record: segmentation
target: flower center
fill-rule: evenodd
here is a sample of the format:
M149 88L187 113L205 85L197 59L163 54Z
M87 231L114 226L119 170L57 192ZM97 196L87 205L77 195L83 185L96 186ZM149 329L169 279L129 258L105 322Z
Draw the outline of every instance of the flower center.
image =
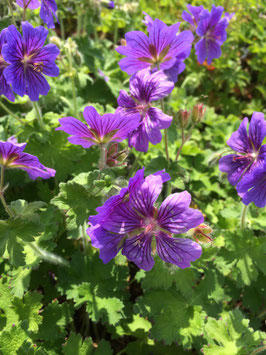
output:
M159 71L160 67L160 64L170 60L173 58L169 57L165 58L169 51L170 47L169 45L164 48L160 53L157 52L156 47L152 44L150 44L149 47L149 51L152 58L146 57L139 57L138 60L152 64L151 68L157 68Z
M251 152L253 153L249 153L245 155L238 156L233 158L233 161L236 162L241 160L245 161L246 160L250 160L248 161L253 162L257 160L259 153L260 152Z
M144 234L148 234L154 231L158 230L159 227L157 221L154 217L149 217L143 220Z

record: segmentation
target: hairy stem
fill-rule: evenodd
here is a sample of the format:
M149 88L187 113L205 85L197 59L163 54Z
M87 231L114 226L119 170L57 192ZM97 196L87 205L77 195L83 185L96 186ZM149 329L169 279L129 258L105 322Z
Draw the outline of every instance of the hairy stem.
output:
M10 2L10 0L7 0L7 2L11 15L13 25L17 26L16 25L16 23L13 10L12 6Z
M0 190L0 198L3 205L5 209L5 210L9 216L10 217L14 217L14 215L13 213L8 206L5 200L4 195L4 190L5 192L4 185L4 176L5 168L3 165L1 169L1 173Z
M185 143L190 139L192 131L196 124L192 125L192 126L187 134L188 135L185 135L185 131L183 127L182 128L182 141L180 146L177 152L176 156L175 161L178 161L178 159L180 155L182 149Z
M65 266L68 266L68 262L61 257L53 253L47 251L38 246L35 242L32 242L27 244L34 252L36 255L42 259L54 264Z
M39 124L41 128L42 129L44 130L45 129L41 113L38 103L36 101L32 101L33 106L35 110L38 120Z
M6 106L1 102L0 101L0 106L10 115L17 120L22 124L23 124L22 120L15 114Z
M74 112L74 114L77 118L77 108L76 91L75 82L73 74L73 66L71 50L69 47L68 54L69 64L70 70L70 74L72 86L73 100Z
M100 154L99 165L99 169L100 171L104 170L104 169L106 166L106 145L102 144L100 146Z
M243 205L243 208L241 213L240 222L240 226L242 230L246 228L246 218L248 209L248 205Z

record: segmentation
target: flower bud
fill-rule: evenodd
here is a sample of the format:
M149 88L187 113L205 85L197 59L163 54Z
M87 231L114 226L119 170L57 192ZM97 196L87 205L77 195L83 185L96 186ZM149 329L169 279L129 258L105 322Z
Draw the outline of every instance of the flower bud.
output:
M192 114L191 117L193 122L195 123L199 123L203 118L205 114L206 110L205 106L201 103L196 105L195 105L192 110Z
M123 150L119 152L118 149L118 143L116 142L117 143L113 143L109 148L106 154L106 164L110 167L127 165L124 162L128 155L128 149Z
M190 117L191 115L191 111L184 110L180 109L182 110L179 110L178 114L178 118L180 125L182 128L186 128L189 122Z
M62 42L60 38L56 36L51 36L50 38L50 42L54 44L59 48L61 48Z
M210 236L213 231L210 226L206 225L208 224L203 223L196 227L189 230L188 233L197 243L201 242L202 243L207 243L212 242L213 238L212 240L211 236Z

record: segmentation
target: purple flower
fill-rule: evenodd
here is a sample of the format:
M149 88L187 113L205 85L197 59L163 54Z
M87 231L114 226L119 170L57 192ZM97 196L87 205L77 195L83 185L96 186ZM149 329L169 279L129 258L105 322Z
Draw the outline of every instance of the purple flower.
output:
M126 92L122 90L118 98L118 104L119 106L116 112L126 117L138 114L141 116L141 124L133 131L129 135L128 143L130 147L134 146L138 151L147 152L149 143L156 144L160 142L162 138L161 129L166 129L171 125L172 117L165 114L159 109L151 106L151 102L161 99L170 93L174 87L174 83L168 80L162 70L151 74L147 68L138 72L130 78L130 96Z
M132 116L124 117L118 113L112 114L105 114L101 117L93 106L87 106L84 111L83 116L89 127L85 124L77 119L72 117L66 117L59 119L61 126L55 130L62 130L71 135L72 136L67 139L73 144L81 145L85 149L97 144L106 144L113 141L120 142L127 138L128 134L135 129L136 129L140 122L140 117L138 113Z
M115 5L114 1L109 1L108 6L109 9L114 9Z
M258 112L254 112L249 126L249 134L247 131L248 118L246 117L241 123L237 131L233 133L231 137L227 142L230 148L239 153L240 154L232 154L222 157L219 162L219 169L223 172L228 173L228 180L232 185L236 185L242 177L251 172L262 163L266 155L266 144L263 145L262 143L266 135L266 124L263 113Z
M229 23L229 15L221 19L222 14L224 9L220 6L216 7L214 4L210 13L208 10L202 10L200 14L200 18L196 32L201 38L199 42L195 45L196 53L199 63L203 63L206 57L207 59L207 63L210 64L214 58L219 58L221 55L221 45L225 42L227 37L226 30Z
M187 5L188 11L190 12L184 11L183 10L182 17L184 21L186 21L191 24L193 30L195 30L197 26L200 19L200 14L204 9L202 5L201 6L197 6Z
M17 143L16 137L10 137L7 142L0 141L0 166L11 169L21 169L26 171L31 179L34 180L38 177L40 177L44 179L48 179L55 176L56 170L48 168L41 164L36 156L23 152L27 144L28 143Z
M177 35L180 23L168 26L163 22L156 18L151 24L152 19L150 17L146 22L147 16L146 16L145 21L148 25L149 37L141 31L134 31L126 33L125 37L126 41L126 46L120 46L116 49L118 53L127 56L119 62L121 70L127 72L127 74L132 75L138 71L146 68L153 72L157 70L168 70L177 65L177 59L182 60L188 56L190 52L192 42L194 37L191 31L184 31Z
M176 265L182 268L190 267L190 261L194 261L201 256L201 247L190 239L176 238L171 234L177 234L184 233L203 222L203 217L200 211L189 208L191 200L190 194L186 191L169 195L157 210L155 203L161 191L164 180L161 173L150 175L144 179L138 181L134 188L130 192L127 198L117 205L109 214L105 214L103 219L95 220L99 223L92 225L87 231L91 239L93 246L100 249L100 256L105 264L108 262L122 249L122 254L132 261L139 267L145 270L151 270L154 264L153 254L157 251L160 258L165 261Z
M41 18L48 28L53 28L55 27L54 22L54 17L53 19L54 16L58 22L58 19L56 15L57 7L56 0L31 0L30 1L27 7L28 8L32 10L39 8L41 6L40 15ZM16 2L20 7L24 8L24 4L23 0L17 0ZM26 5L28 2L28 0L25 0ZM40 1L41 1L41 4L40 5Z
M5 95L10 101L14 101L15 98L10 86L6 81L4 74L3 75L4 70L8 67L8 63L6 63L2 55L2 48L3 46L6 42L6 35L7 29L5 29L0 32L0 96L3 95Z
M129 195L142 183L144 182L144 167L143 169L138 170L134 176L129 179L129 183L127 188L122 188L119 194L111 197L105 202L103 206L96 208L98 215L94 216L90 216L90 223L93 225L100 223L108 217L118 206L122 204L129 199ZM153 174L155 176L161 176L163 183L168 181L171 179L169 174L164 172L166 171L164 169Z
M241 181L237 185L237 189L238 193L242 198L242 202L246 205L252 202L258 207L263 208L266 204L266 157L264 163L257 167L252 173L245 175Z
M10 64L4 71L4 75L8 84L11 84L14 92L21 96L28 95L32 101L37 101L40 94L47 95L50 89L49 85L43 74L54 77L59 75L59 68L56 66L55 61L60 52L56 45L52 44L49 44L43 47L48 31L42 26L35 28L28 22L22 22L23 38L14 25L9 26L6 35L7 42L2 49L2 54L5 61Z

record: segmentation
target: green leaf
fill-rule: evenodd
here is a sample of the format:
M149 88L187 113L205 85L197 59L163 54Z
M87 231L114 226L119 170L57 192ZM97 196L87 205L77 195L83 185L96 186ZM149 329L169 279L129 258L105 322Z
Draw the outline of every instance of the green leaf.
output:
M94 349L93 345L92 340L91 338L86 338L83 340L80 334L78 334L71 332L69 337L66 342L63 346L63 354L66 355L72 355L76 354L81 355L90 355L94 353Z
M66 326L72 321L73 313L73 306L65 302L61 304L56 300L49 304L44 310L42 314L43 318L43 321L39 328L38 337L44 340L57 340L60 338L64 339L66 332Z
M38 235L41 230L41 225L21 219L19 216L18 218L0 221L0 256L3 256L6 250L10 261L14 266L19 266L24 265L23 243L20 242L29 242L34 241L33 237Z
M30 281L31 269L26 267L19 267L16 269L12 270L9 274L11 278L10 284L11 288L11 293L15 296L19 297L20 299L24 294L24 292L28 289Z
M36 292L27 292L24 297L23 300L16 297L13 301L13 308L21 321L26 320L28 321L29 325L28 330L31 331L36 332L42 320L42 316L39 315L39 312L42 307L42 303L40 302L42 299L42 295L35 291Z
M116 266L113 261L105 265L99 258L97 254L91 255L90 259L84 258L83 254L77 253L73 256L69 269L59 271L58 288L62 294L66 294L68 299L73 299L75 307L79 307L85 302L86 308L92 320L106 322L113 325L118 323L124 316L124 300L128 297L125 291L126 284L127 270L127 266Z
M12 201L9 207L10 207L11 211L17 216L30 221L37 223L39 222L39 217L37 213L36 212L41 208L45 207L46 203L41 201L37 201L29 203L27 201L23 200L15 200L17 201Z
M207 355L211 355L215 353L220 355L237 354L242 355L249 354L266 339L266 333L259 331L255 331L249 327L249 320L244 319L243 315L240 310L236 309L229 312L223 312L219 320L209 317L205 329L207 339L209 344L203 346L203 353Z
M193 338L201 335L206 315L201 306L196 305L194 306L190 304L187 300L182 297L173 289L169 289L168 291L153 290L148 292L143 296L139 298L135 308L135 310L143 316L147 317L151 320L153 325L150 332L151 336L156 340L163 340L166 344L170 344L174 342L182 342L183 348L188 348L192 347Z
M0 351L1 349L3 355L17 354L17 351L25 341L29 339L27 332L25 330L27 324L25 320L24 322L21 322L17 325L11 326L13 327L9 330L4 330L0 335Z

